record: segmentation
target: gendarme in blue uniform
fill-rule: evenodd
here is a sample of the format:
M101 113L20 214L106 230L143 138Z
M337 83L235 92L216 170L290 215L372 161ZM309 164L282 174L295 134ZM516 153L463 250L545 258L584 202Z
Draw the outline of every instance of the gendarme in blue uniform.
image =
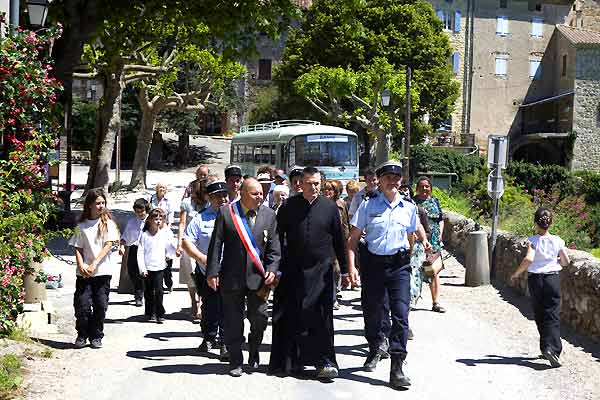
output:
M207 254L210 241L216 218L218 212L211 207L209 207L197 214L192 220L185 231L185 240L188 240L194 244L198 250L204 254Z
M391 203L382 192L376 191L376 195L362 201L350 224L365 232L365 241L367 244L369 252L376 255L387 256L394 255L400 251L409 249L410 245L408 239L408 234L417 231L417 209L415 205L409 202L404 200L400 194L396 194L396 198Z

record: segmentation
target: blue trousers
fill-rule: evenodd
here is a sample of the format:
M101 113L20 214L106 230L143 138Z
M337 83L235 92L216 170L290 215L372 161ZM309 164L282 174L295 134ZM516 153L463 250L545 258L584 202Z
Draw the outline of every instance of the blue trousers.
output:
M362 304L365 327L365 334L371 351L380 348L385 339L385 334L391 318L391 329L389 329L389 352L393 360L404 360L407 353L406 349L408 334L408 315L410 304L410 266L405 266L382 262L372 255L368 255L361 268L362 284ZM385 311L386 297L389 302L389 312Z
M199 267L195 267L194 280L195 281L198 294L202 299L201 310L202 317L201 324L201 331L205 340L210 341L222 342L223 332L223 316L222 301L219 290L216 291L209 287L205 276L201 271Z

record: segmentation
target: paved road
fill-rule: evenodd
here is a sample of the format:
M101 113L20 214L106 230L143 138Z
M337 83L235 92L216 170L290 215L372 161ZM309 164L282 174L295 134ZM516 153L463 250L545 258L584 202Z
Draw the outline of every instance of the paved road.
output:
M199 326L189 319L189 299L185 288L181 286L164 298L168 321L161 325L141 321L142 308L133 307L131 295L116 294L117 277L113 278L103 349L72 350L71 344L75 337L72 303L74 268L54 259L49 262L48 268L61 271L66 278L66 287L49 293L58 312L58 333L40 335L43 342L56 349L51 360L39 360L29 378L29 398L46 400L61 399L191 399L313 399L322 398L345 399L385 398L428 399L600 399L600 345L566 332L562 369L550 369L546 361L538 359L537 333L526 299L503 287L468 288L464 286L464 270L458 261L450 259L442 276L442 302L449 312L441 314L430 312L431 303L425 287L424 296L409 317L416 339L409 342L409 354L405 370L414 383L408 392L396 392L388 387L389 360L383 361L374 373L363 372L361 367L366 353L359 292L343 291L342 308L335 312L336 346L342 375L331 384L314 381L310 369L304 379L266 376L264 364L268 361L271 330L269 326L261 352L262 371L235 379L226 375L227 366L219 362L216 356L206 358L195 350L201 341ZM191 171L161 176L150 173L149 182L167 178L175 197L192 175ZM114 206L127 210L132 199L128 197L119 200Z

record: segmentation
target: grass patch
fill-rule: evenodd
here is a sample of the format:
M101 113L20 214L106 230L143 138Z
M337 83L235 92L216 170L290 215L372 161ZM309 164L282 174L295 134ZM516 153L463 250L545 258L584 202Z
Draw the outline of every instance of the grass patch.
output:
M28 330L23 327L17 326L5 336L7 338L14 341L24 343L33 343L34 341L30 338Z
M465 196L458 192L449 193L434 186L433 190L432 195L438 199L443 210L453 211L454 212L469 218L477 219L477 215L474 211L471 201Z
M18 395L18 392L23 381L21 374L22 362L20 358L13 354L8 354L0 357L0 399L11 399Z
M44 358L48 359L52 357L53 353L53 349L47 347L45 348L39 352L39 355L43 358Z
M600 248L596 248L589 250L591 254L595 257L600 259Z

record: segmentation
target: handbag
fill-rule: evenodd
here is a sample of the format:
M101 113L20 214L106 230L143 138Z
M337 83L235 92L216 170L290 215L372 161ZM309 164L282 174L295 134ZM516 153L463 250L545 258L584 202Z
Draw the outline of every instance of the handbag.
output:
M425 273L428 277L432 277L440 271L443 267L443 261L441 255L441 250L440 252L432 253L427 254L425 261L423 263Z

